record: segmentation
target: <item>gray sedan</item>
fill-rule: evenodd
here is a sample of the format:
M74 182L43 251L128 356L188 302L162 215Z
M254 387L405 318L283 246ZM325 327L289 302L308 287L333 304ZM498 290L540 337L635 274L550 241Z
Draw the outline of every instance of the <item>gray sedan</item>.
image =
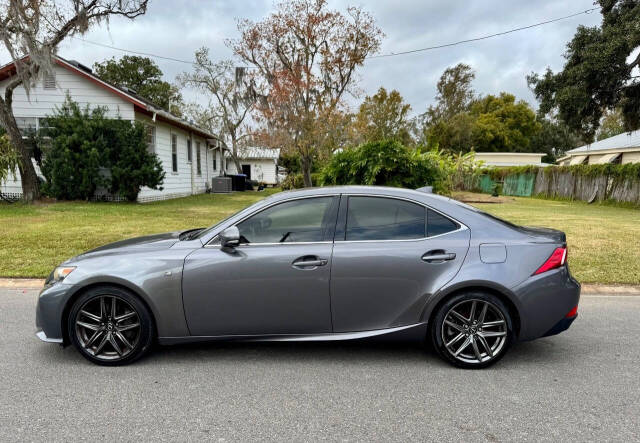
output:
M84 357L95 363L113 366L132 362L146 353L155 341L165 345L214 340L255 340L290 341L348 340L379 336L429 341L443 358L458 367L479 368L498 362L513 342L556 334L568 328L576 317L581 285L568 272L566 234L552 229L515 226L455 200L420 191L375 187L332 187L279 193L261 201L211 227L125 240L94 249L64 262L51 273L39 297L36 312L37 337L45 341L75 346Z

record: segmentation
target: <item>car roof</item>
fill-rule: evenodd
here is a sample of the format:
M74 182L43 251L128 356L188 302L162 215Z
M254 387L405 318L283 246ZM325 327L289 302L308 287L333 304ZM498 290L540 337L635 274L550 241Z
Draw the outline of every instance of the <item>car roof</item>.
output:
M408 198L424 202L433 201L438 201L442 202L451 200L449 198L421 191L395 187L373 186L360 186L350 185L348 186L336 186L305 188L280 192L269 197L270 201L279 200L283 200L291 198L317 195L336 194L384 195Z

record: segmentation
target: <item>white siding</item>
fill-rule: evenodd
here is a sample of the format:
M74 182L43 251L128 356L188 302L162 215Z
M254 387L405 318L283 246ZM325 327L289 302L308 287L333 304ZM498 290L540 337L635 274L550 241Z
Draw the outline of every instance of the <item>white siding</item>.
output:
M90 108L101 106L107 108L107 115L112 118L119 117L126 120L134 120L134 109L132 104L119 96L87 79L56 64L55 69L56 89L44 89L42 76L36 80L28 98L23 88L19 87L14 91L13 104L14 116L19 117L45 117L53 113L56 106L60 106L64 102L68 91L72 99L84 107L89 104ZM4 95L4 89L9 80L0 82L0 92Z
M153 122L151 118L144 114L135 112L132 104L111 91L79 75L60 66L55 66L56 89L44 89L43 78L38 79L31 90L30 101L26 96L25 91L21 88L15 89L13 107L15 117L45 117L53 113L56 106L63 104L67 93L83 107L89 104L90 108L100 106L107 107L107 116L127 120L137 120L155 127L155 145L154 150L161 160L165 173L165 177L162 191L143 188L138 197L138 201L148 201L179 197L205 192L213 176L219 175L220 167L219 154L209 150L205 139L178 128L168 123L159 121ZM6 182L0 184L0 192L14 194L22 194L19 173L15 181L11 175ZM171 153L171 133L178 135L178 170L175 174L172 170ZM201 174L197 175L196 152L197 142L200 142L201 152ZM193 161L187 162L187 137L192 137ZM0 82L0 93L4 93L6 82ZM217 159L217 169L213 168L214 154Z
M207 143L205 139L178 128L167 123L158 121L154 122L146 115L136 113L136 120L155 126L155 152L162 162L165 175L162 191L144 187L138 196L138 201L148 201L178 197L205 192L214 174L212 167L212 154L207 152ZM178 169L176 173L172 171L171 134L177 135L177 163ZM196 152L197 142L200 142L201 152L201 174L197 175ZM192 147L193 153L192 162L188 162L187 147L187 138L192 136Z
M240 165L250 165L251 169L251 179L269 185L276 185L277 183L276 161L272 159L240 159ZM229 158L227 158L228 164L227 172L230 174L235 174L236 170L234 162Z

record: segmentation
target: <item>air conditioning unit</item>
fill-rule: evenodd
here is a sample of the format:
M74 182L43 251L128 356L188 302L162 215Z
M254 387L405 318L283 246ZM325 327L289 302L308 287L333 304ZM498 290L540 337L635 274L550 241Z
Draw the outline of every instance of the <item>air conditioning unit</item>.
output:
M232 181L231 177L213 177L212 180L212 193L228 193L232 192Z

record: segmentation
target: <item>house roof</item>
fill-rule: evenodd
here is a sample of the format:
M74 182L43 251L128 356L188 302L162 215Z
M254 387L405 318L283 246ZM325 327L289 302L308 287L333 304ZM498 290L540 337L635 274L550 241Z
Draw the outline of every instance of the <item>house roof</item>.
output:
M536 157L541 158L545 156L545 153L527 153L507 152L475 152L475 156L490 156L488 157L497 156L503 156L526 157L531 157L535 158Z
M618 151L629 150L640 148L640 130L628 132L611 137L567 151L567 155L575 155L581 153L590 153L595 151L616 150Z
M267 159L278 160L280 153L280 148L254 147L245 147L243 148L239 148L238 152L240 157L246 159ZM226 156L230 156L229 152L226 150Z
M58 65L72 72L85 78L97 85L111 92L129 102L133 104L136 111L149 115L155 118L194 133L208 139L217 139L216 135L209 132L184 119L180 118L161 108L150 101L138 95L133 91L129 89L117 86L103 80L93 73L91 69L73 60L67 60L59 56L53 56L54 62ZM16 74L16 65L12 62L0 67L0 81L4 80Z

